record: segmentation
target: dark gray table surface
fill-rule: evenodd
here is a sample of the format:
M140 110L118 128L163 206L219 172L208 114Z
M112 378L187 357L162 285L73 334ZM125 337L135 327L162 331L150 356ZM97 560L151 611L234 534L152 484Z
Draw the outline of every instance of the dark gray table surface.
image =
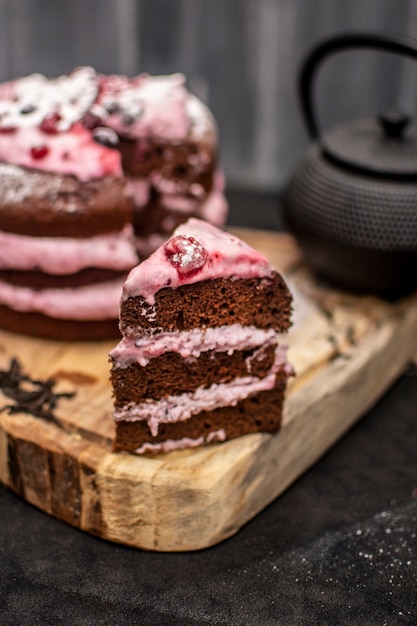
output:
M417 624L417 367L411 365L379 402L340 442L278 499L230 539L212 548L197 552L167 554L147 552L110 543L81 532L39 511L0 486L0 625L50 625L175 625L194 626L208 624L251 626L277 625L288 626L397 626ZM263 202L254 196L245 196L246 200L233 196L231 223L275 228L274 199Z

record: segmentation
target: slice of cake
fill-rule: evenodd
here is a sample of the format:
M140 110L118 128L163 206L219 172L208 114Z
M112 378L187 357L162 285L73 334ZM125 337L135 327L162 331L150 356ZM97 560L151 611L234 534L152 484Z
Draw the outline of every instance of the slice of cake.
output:
M166 451L221 441L257 431L274 432L279 429L286 382L292 371L280 336L290 325L292 297L282 277L272 269L266 258L236 237L194 218L176 229L172 237L152 255L131 271L124 285L121 306L120 327L123 338L111 354L111 378L114 394L116 432L114 449L141 453Z
M123 283L129 270L143 258L167 239L177 225L193 214L217 224L224 224L227 207L222 188L222 177L217 168L217 132L213 118L205 105L187 90L183 75L155 77L142 74L133 78L100 75L92 67L80 67L70 74L52 79L36 74L0 84L0 327L17 332L55 339L99 339L118 336L119 298Z

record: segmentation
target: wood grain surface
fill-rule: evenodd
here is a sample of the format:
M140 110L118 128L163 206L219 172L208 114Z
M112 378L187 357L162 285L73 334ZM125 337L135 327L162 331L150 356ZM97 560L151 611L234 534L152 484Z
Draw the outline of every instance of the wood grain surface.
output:
M248 435L232 441L191 450L173 452L151 458L112 452L113 425L108 353L115 342L77 343L45 341L0 331L0 370L7 370L12 358L18 358L25 373L36 379L54 378L57 393L76 392L72 398L60 397L55 412L57 423L21 412L13 413L6 409L11 400L0 394L0 480L36 507L83 530L109 540L148 550L167 551L197 550L216 544L235 533L289 486L314 463L370 408L401 373L417 351L417 294L395 303L387 303L373 297L358 297L333 290L317 283L303 263L300 252L290 235L233 228L236 234L266 255L286 279L294 296L293 328L282 340L289 345L288 355L298 375L288 383L282 428L277 435L261 434Z

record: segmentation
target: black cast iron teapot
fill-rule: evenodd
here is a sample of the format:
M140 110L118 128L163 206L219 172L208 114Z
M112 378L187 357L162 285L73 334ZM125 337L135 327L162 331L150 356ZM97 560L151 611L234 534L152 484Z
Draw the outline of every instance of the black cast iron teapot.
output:
M372 48L404 55L417 59L417 47L401 39L370 34L338 35L323 42L308 55L301 69L299 77L300 100L305 121L313 142L284 190L281 207L289 228L296 237L305 254L306 259L318 275L341 288L363 293L368 291L391 299L417 289L417 127L408 116L398 111L389 111L372 119L363 119L337 126L322 136L319 131L312 101L312 87L316 70L323 59L335 51L352 48Z

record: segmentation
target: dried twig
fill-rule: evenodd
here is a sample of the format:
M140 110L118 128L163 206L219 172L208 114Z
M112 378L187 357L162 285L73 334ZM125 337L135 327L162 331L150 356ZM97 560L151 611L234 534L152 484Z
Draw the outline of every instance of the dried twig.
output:
M53 412L60 398L73 398L76 392L58 393L54 392L55 381L51 378L44 381L33 379L23 373L20 363L16 358L12 358L8 370L0 370L0 388L5 396L13 400L13 404L7 404L0 408L0 412L7 410L9 414L24 412L51 422L61 427L61 425Z

